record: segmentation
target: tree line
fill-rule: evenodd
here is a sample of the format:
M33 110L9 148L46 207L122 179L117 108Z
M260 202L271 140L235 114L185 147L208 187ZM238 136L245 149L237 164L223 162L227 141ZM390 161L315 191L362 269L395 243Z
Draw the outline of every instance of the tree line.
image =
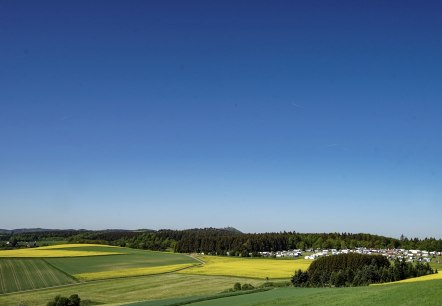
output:
M157 230L123 231L119 230L95 231L76 230L7 234L2 234L1 241L31 241L60 240L81 243L98 243L122 246L141 249L146 249L163 251L167 250L184 253L202 252L208 254L246 256L259 256L258 252L267 251L279 251L293 249L353 249L357 247L376 248L376 249L389 248L419 249L430 251L442 251L442 240L433 238L417 239L419 238L409 239L405 237L398 239L362 233L358 234L344 233L307 233L287 232L246 234L235 230L229 229L203 228L205 229L173 230Z

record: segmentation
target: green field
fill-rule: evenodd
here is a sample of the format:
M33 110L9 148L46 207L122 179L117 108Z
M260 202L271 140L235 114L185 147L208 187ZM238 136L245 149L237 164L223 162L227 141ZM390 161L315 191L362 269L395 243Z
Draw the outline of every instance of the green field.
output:
M157 306L176 305L184 302L186 305L199 306L222 306L226 305L245 306L253 306L276 305L280 306L303 305L344 305L342 306L364 305L441 305L442 301L442 280L437 281L433 281L403 284L397 284L389 286L376 286L344 288L296 288L292 287L284 288L278 288L267 291L229 297L216 296L203 296L190 298L172 299L160 301L152 301L130 304L132 306ZM207 299L208 300L191 303L192 299L195 300Z
M54 258L46 259L49 263L71 275L75 275L83 273L87 273L109 271L114 271L126 269L153 267L172 265L198 263L194 258L180 254L156 252L142 250L123 248L112 248L104 246L86 246L74 248L78 251L109 252L115 252L116 255L97 256L61 258ZM64 250L62 248L57 250Z
M0 259L0 294L18 291L35 289L70 284L77 282L73 278L68 276L60 271L54 268L42 259Z
M235 282L248 283L258 286L262 281L241 278L213 276L187 275L182 275L173 273L159 275L112 279L101 281L87 282L65 287L51 288L30 292L21 292L5 295L0 295L0 305L5 306L16 306L20 303L29 306L44 305L58 294L66 296L76 293L83 299L88 299L97 303L108 304L119 304L149 300L160 300L172 298L180 298L186 296L203 296L215 294L232 287Z
M200 263L191 257L179 254L156 252L99 245L66 245L38 248L13 250L0 252L0 294L70 284L74 283L78 280L92 280L165 273L182 269ZM41 254L41 258L35 257ZM75 253L79 256L71 256ZM91 254L90 257L84 254ZM6 257L2 258L3 253Z

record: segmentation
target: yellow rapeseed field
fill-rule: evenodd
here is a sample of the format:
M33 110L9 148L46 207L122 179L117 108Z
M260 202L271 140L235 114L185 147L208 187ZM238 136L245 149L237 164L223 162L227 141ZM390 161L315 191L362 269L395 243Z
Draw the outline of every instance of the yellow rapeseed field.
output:
M268 277L270 279L286 279L291 277L297 269L306 270L312 261L303 259L290 260L280 259L255 259L231 257L207 256L198 257L205 262L205 264L181 271L178 273L184 273L193 274L227 276L246 277L264 279Z
M0 258L15 258L19 257L22 258L51 257L68 257L89 256L112 255L119 254L115 252L95 251L76 251L74 247L97 246L103 246L101 245L95 245L91 244L87 245L83 244L64 244L62 245L56 245L43 247L22 249L6 250L0 250ZM60 248L71 248L74 250L60 250Z
M433 274L419 277L411 278L395 282L386 283L380 284L378 285L385 285L403 283L407 283L416 282L427 281L431 280L442 279L442 273L435 273L437 274Z
M67 248L86 247L98 247L115 248L119 248L121 247L107 245L99 244L57 244L59 245L55 245L39 247L39 249L56 249L63 248L63 249Z
M148 275L159 274L176 271L190 267L195 264L174 264L176 265L156 266L152 267L136 268L125 269L110 271L97 272L76 274L74 275L77 279L86 281L95 280L114 278L125 277L137 276Z

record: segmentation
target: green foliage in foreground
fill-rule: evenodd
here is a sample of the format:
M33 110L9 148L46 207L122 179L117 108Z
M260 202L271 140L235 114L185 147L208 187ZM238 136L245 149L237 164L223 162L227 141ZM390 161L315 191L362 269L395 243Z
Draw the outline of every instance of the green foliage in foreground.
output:
M192 304L204 301L221 299L223 298L241 295L248 295L260 292L272 290L268 288L259 288L257 289L241 291L234 291L224 292L219 294L206 296L171 299L166 300L167 306L181 306L185 305ZM141 302L133 303L129 304L125 304L125 306L146 306L144 305L153 306L163 306L165 301L161 301Z
M296 271L291 281L295 287L329 287L360 286L395 281L432 274L435 272L428 264L418 263L414 264L397 259L392 266L387 258L381 255L368 255L353 253L331 256L323 257L316 260L311 264L307 271L304 272L300 270Z
M180 299L156 301L132 304L138 306L162 306L181 305L204 306L223 306L227 305L242 306L255 306L276 305L281 306L304 305L324 305L349 306L358 305L367 306L390 305L441 305L441 294L442 280L435 280L426 282L399 284L384 286L352 287L353 288L295 288L291 287L283 288L277 288L269 291L259 292L248 291L252 294L230 296L230 297L217 296L206 297L206 300L202 301L202 296L192 302L190 298L184 299Z

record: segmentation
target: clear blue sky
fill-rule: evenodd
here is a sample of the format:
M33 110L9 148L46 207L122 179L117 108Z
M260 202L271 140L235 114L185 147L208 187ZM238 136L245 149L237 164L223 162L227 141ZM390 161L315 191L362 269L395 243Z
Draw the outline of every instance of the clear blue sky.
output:
M2 1L0 5L0 182L1 228L35 227L58 228L152 228L235 227L246 232L282 231L315 232L365 232L394 236L441 237L442 177L442 1L31 1Z

